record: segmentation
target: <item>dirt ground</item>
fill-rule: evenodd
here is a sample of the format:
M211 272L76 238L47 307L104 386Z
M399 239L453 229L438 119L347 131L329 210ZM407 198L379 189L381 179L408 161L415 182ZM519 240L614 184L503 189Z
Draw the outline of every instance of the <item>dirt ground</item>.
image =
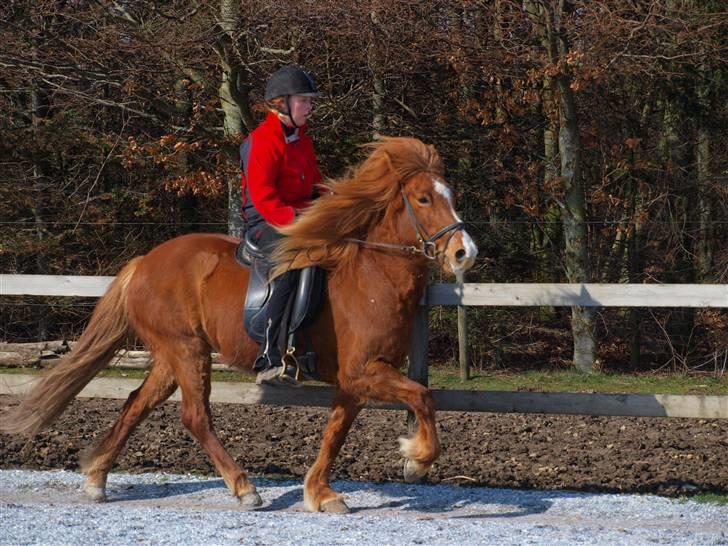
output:
M728 421L663 418L631 418L439 412L438 423L443 452L427 478L431 483L472 484L499 487L659 493L669 495L688 495L700 492L728 492ZM216 404L214 408L214 423L221 439L237 462L252 474L301 479L316 456L328 412L322 409ZM97 442L117 417L123 402L115 400L77 399L53 427L30 441L0 434L0 468L55 469L78 470L80 452ZM180 423L178 403L168 402L156 409L134 434L118 460L116 469L131 472L157 471L215 474L209 459ZM336 462L333 478L372 481L401 481L403 461L398 453L397 438L408 433L403 411L366 410L358 417ZM0 410L13 403L8 396L0 396Z

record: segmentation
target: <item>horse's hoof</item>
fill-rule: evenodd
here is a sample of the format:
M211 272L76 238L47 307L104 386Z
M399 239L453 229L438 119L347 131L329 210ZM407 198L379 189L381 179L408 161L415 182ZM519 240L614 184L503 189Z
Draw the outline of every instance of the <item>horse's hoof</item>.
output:
M105 502L107 499L105 492L105 488L97 486L89 485L85 485L83 489L84 494L88 497L91 501L99 503Z
M350 509L343 500L337 498L325 502L321 504L321 511L327 513L335 513L340 514L349 513Z
M241 506L248 508L254 508L258 507L262 505L262 500L260 496L256 491L252 491L241 496L239 499Z
M404 465L403 472L404 480L408 483L414 483L418 481L426 474L427 470L415 462L410 459L406 459Z

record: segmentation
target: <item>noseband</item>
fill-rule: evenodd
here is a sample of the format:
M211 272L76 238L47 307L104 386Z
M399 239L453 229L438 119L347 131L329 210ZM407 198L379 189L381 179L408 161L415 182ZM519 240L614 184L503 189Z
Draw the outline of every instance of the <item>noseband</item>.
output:
M353 242L367 246L401 251L413 254L421 254L428 259L435 260L439 257L436 242L442 237L449 234L444 247L445 249L454 235L464 227L464 222L455 222L437 231L434 235L430 236L426 229L417 218L416 214L403 189L401 187L400 190L407 212L412 224L415 229L420 246L410 245L400 245L385 243L367 241L353 238L347 238L346 241Z

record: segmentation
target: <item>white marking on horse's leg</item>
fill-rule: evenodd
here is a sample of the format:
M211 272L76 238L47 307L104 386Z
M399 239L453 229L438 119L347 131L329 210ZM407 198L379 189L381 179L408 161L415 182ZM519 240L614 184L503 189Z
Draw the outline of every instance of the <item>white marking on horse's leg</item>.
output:
M414 446L414 440L411 438L400 437L398 440L400 445L400 452L405 458L409 459L413 456Z
M406 458L403 471L405 482L412 483L418 480L426 474L429 469L429 465L424 465L418 462L413 459L415 448L415 442L413 438L405 438L403 437L399 438L400 448L400 453Z

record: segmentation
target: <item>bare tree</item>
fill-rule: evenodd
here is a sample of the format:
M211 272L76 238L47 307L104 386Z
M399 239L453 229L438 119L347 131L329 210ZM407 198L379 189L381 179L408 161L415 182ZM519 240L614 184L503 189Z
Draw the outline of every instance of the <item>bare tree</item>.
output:
M550 92L553 84L558 97L558 147L560 159L559 174L564 190L564 199L560 203L565 245L565 263L566 275L569 282L580 283L590 282L591 277L589 260L584 185L581 168L582 163L578 116L568 68L569 44L562 23L562 17L566 17L566 1L557 2L526 2L529 15L548 55L548 60L554 67L554 73L543 86ZM587 372L592 371L596 356L593 309L579 306L572 306L573 362L579 370ZM550 144L547 133L546 145Z

